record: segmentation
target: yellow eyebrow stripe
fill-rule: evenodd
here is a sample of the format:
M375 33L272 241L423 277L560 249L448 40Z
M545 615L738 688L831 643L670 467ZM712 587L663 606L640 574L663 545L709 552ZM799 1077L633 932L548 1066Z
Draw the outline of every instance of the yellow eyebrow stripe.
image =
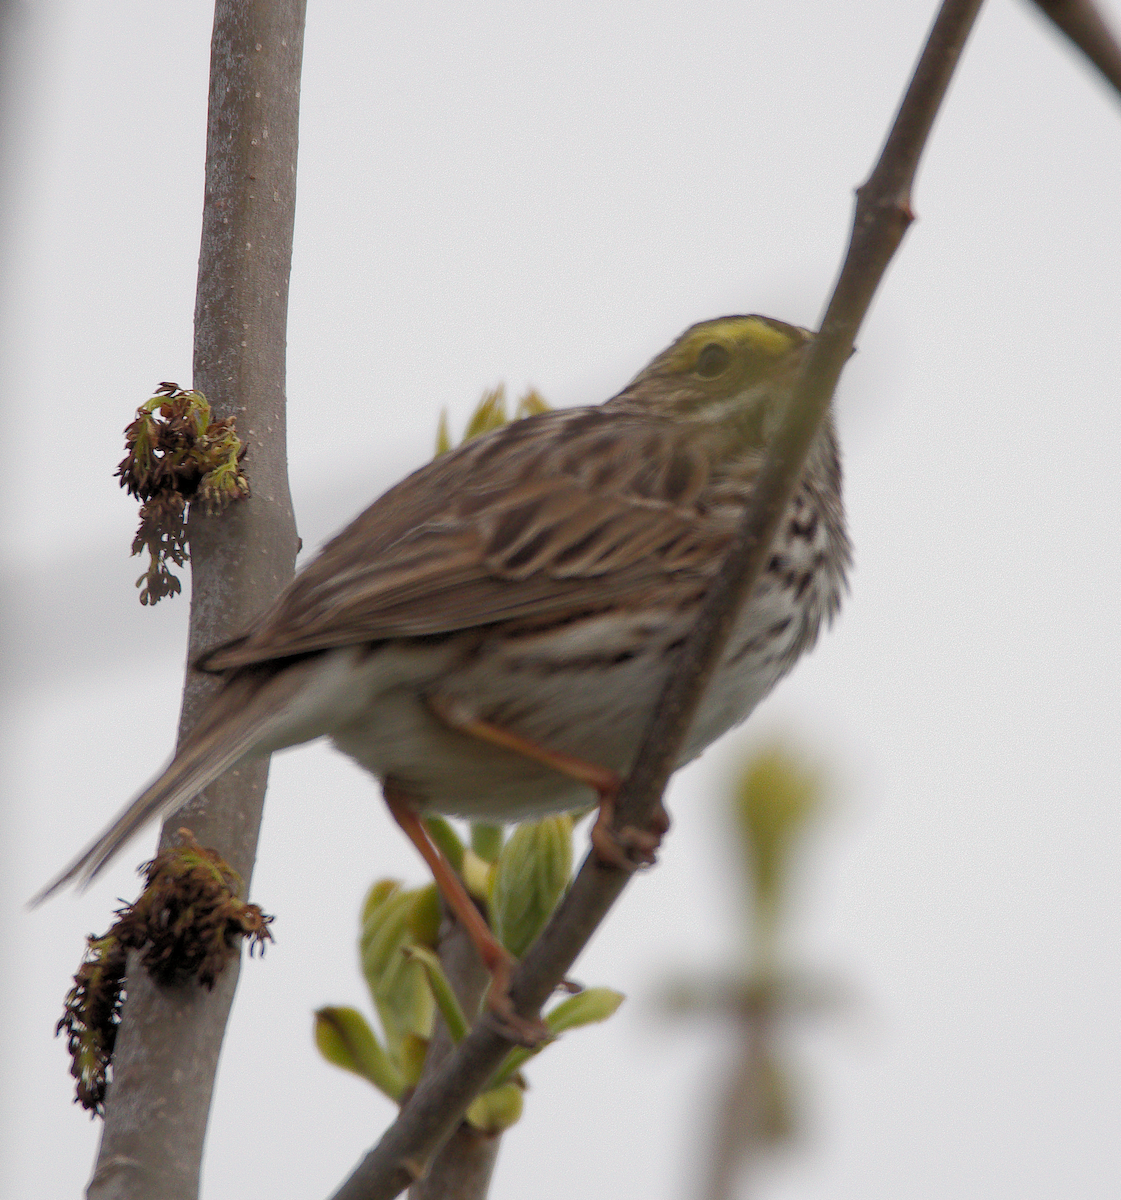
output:
M754 316L737 319L718 319L696 328L681 341L668 365L672 369L685 371L693 368L701 351L706 345L715 342L725 345L730 349L747 344L757 353L777 358L789 352L796 344L789 336Z

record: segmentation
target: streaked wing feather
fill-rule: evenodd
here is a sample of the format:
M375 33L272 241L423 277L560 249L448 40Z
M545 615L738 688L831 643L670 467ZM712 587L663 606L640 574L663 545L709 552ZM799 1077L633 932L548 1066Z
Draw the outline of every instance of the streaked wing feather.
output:
M387 638L438 634L506 620L545 617L589 607L640 601L655 583L664 588L667 574L680 576L685 586L710 572L732 530L725 507L707 508L695 505L709 481L709 467L696 447L680 448L678 432L669 424L643 419L622 430L620 414L593 409L558 411L519 421L439 458L388 491L328 545L245 637L209 652L198 664L207 670L222 670L272 659Z

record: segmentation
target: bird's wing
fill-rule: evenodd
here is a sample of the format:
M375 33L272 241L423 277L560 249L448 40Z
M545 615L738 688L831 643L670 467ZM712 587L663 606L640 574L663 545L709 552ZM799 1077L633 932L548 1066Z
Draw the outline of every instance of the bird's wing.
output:
M559 410L518 421L440 457L387 492L329 544L244 637L208 652L197 663L204 670L221 671L273 659L395 637L433 635L514 619L536 619L619 604L639 603L653 588L675 583L692 593L712 570L731 534L735 509L722 502L708 455L670 422L596 409Z

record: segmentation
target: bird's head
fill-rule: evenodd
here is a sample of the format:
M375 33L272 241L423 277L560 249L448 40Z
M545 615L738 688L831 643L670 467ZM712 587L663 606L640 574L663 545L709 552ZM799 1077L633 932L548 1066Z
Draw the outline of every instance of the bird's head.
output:
M777 427L805 351L814 336L810 331L775 319L753 314L722 317L694 324L645 367L611 403L642 408L685 423L711 427L712 431L737 443L762 448Z

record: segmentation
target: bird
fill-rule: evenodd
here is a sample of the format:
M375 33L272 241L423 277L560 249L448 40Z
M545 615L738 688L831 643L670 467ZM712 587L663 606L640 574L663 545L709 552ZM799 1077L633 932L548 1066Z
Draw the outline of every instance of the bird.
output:
M192 668L220 677L220 686L166 768L34 901L71 882L86 884L149 822L173 812L242 760L325 736L379 780L390 810L429 863L450 905L467 927L501 990L510 963L422 824L424 814L440 814L501 823L600 805L591 841L602 861L625 867L650 861L668 819L642 831L612 831L610 806L730 541L815 334L777 319L753 314L720 317L691 325L614 396L598 406L554 409L514 421L443 454L390 488L326 545L243 634L201 654ZM736 616L733 632L686 737L678 767L744 720L834 618L845 592L851 557L842 501L840 454L831 412L818 432L759 579Z

